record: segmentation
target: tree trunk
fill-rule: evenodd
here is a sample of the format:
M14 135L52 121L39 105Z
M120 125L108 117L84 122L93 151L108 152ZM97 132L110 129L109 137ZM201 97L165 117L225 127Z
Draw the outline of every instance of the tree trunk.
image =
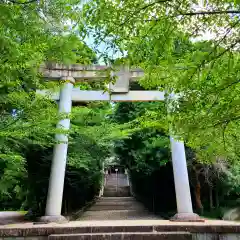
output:
M64 213L66 216L68 212L67 205L67 201L68 203L67 199L65 199L64 204Z
M196 179L197 183L196 181L195 191L196 205L197 209L202 216L203 213L203 206L201 200L201 185L198 177L198 173L196 171Z
M219 203L219 197L218 184L216 184L215 197L216 202L216 206L218 209L220 204Z
M155 202L154 195L153 193L152 202L152 209L154 213L155 211Z
M209 206L211 211L214 207L213 202L213 191L212 186L209 186Z

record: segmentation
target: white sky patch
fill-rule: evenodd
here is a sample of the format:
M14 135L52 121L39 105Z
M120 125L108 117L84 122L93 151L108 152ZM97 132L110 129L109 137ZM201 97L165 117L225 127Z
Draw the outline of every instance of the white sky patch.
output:
M197 42L206 40L210 40L215 38L214 34L209 31L207 31L200 33L201 34L197 37L191 38L192 43L193 42Z

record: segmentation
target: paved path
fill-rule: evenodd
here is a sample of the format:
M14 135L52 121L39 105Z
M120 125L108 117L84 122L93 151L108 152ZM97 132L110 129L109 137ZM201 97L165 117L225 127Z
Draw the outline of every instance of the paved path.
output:
M160 219L159 217L155 216L147 211L142 204L136 201L130 194L130 189L127 176L126 174L110 174L106 176L106 180L104 188L103 197L97 200L97 202L81 215L78 219L83 221L88 220L94 221L97 220L128 220L133 219L131 220L142 219Z
M19 228L19 229L32 227L30 228L39 228L64 227L62 228L69 227L83 227L88 226L86 227L105 226L140 226L179 226L194 227L198 226L202 227L207 226L214 226L218 227L225 226L235 226L240 227L240 222L229 221L217 220L207 220L204 222L174 222L166 220L116 220L114 221L71 221L66 223L58 224L60 223L55 223L41 224L39 225L31 223L26 223L10 224L2 226L0 226L0 229L7 228Z
M27 222L24 219L24 215L27 213L23 211L22 212L18 211L3 211L1 212L0 213L0 225L12 223L23 222Z

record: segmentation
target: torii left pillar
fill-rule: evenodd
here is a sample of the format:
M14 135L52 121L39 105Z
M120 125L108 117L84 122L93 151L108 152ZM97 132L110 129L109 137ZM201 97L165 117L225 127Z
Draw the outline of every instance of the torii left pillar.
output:
M61 215L62 203L64 184L65 173L67 158L68 142L68 138L67 133L57 133L55 137L56 141L56 145L54 147L53 157L50 176L46 207L45 216L41 217L41 221L48 222L62 222L67 220ZM72 106L72 92L73 86L75 82L74 78L70 77L65 77L61 79L63 83L60 93L59 110L59 114L63 116L63 119L60 120L57 125L57 129L67 131L70 129L70 120L68 115L70 114Z

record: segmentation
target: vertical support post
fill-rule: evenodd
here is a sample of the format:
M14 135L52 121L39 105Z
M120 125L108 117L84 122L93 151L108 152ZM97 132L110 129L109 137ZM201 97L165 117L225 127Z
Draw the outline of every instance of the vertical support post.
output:
M170 220L175 221L203 221L197 214L193 213L192 203L190 190L188 173L186 159L184 144L184 143L185 142L176 140L172 137L170 137L171 148L172 156L172 161L174 177L175 188L177 205L177 209L178 213Z
M117 168L115 169L116 175L116 191L118 195L118 169Z
M172 137L170 137L171 148L172 152L172 161L174 177L176 196L178 213L193 213L192 203L191 199L188 174L186 160L184 145L185 144L181 141L177 141Z
M101 188L99 192L99 196L100 198L103 194L105 184L106 178L104 167L104 161L102 164L102 172L101 170L102 175L101 184Z
M193 211L189 181L187 165L186 158L184 143L183 141L176 140L172 135L171 137L172 131L171 132L172 126L170 126L170 140L172 160L173 171L175 188L177 207L177 214L170 220L175 221L204 221L197 214L193 213ZM173 104L173 102L177 103L179 96L174 94L175 93L170 93L167 99L167 112L169 113L175 111L175 107Z
M129 176L128 171L129 170L125 169L125 174L127 179L127 183L126 181L127 186L130 186L129 180Z
M57 142L54 148L53 157L50 176L48 192L46 207L45 216L41 218L42 221L49 222L58 222L65 221L65 218L61 214L63 193L65 173L67 157L68 141L68 137L66 133L58 133L54 136ZM75 81L73 77L65 77L60 80L64 81L60 93L59 110L59 114L68 114L71 112L72 102L72 93L73 85ZM67 115L62 117L64 118L60 120L57 125L57 129L66 130L66 131L70 129L70 120Z
M125 93L129 92L129 86L130 74L129 67L125 66L123 67L121 67L117 73L113 73L113 76L116 76L116 80L114 84L110 83L109 85L109 89L112 94L117 93Z

